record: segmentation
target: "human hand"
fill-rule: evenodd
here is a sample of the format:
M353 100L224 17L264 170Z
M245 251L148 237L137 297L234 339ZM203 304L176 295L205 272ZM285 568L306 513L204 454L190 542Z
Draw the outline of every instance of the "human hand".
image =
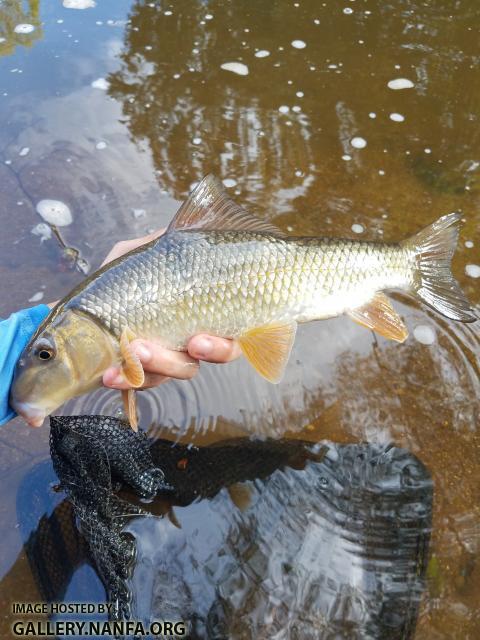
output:
M227 363L239 357L241 353L238 343L232 340L202 334L198 334L190 339L187 346L187 352L172 351L154 342L141 339L133 340L131 345L141 362L145 372L145 382L142 389L155 387L171 378L182 379L191 379L199 371L200 361L215 363ZM164 233L165 229L160 229L146 236L116 243L101 266L158 237ZM118 367L111 367L103 374L103 382L105 386L116 389L127 389L131 388Z

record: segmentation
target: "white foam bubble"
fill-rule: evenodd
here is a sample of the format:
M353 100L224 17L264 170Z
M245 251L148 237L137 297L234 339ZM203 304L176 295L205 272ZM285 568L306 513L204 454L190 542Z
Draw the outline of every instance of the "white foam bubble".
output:
M256 52L255 55L257 58L261 58L268 57L270 54L271 53L267 50L260 50Z
M248 75L249 71L248 66L242 63L238 62L227 62L220 65L223 70L229 71L238 75L244 76Z
M345 154L341 156L344 161L348 161L352 160L352 156L348 155L349 154Z
M96 149L98 150L102 150L106 148L107 147L107 143L103 141L99 141L96 145Z
M297 113L301 112L301 107L297 105L295 105L292 107L292 111Z
M44 295L44 292L40 291L33 295L27 300L30 302L37 302L43 299Z
M363 138L358 136L353 138L352 138L350 142L351 146L357 149L362 149L366 147L367 145L367 141Z
M431 345L435 343L436 339L436 333L433 327L426 325L417 325L414 329L413 334L416 340L422 344L427 345Z
M480 266L475 264L467 264L465 268L465 273L469 276L473 278L480 278Z
M360 224L354 223L356 224L352 224L351 229L354 233L359 234L363 233L365 230L364 226Z
M465 240L465 244L464 242L466 248L473 248L474 246L474 242L469 240L467 240L466 242Z
M82 9L95 8L96 4L95 0L63 0L63 6L68 9L76 9L80 10Z
M353 14L353 9L349 7L345 7L344 9L343 7L343 13L349 15L349 14Z
M164 13L165 16L170 16L174 13L170 10L166 10Z
M107 91L110 85L110 83L104 78L102 77L95 80L91 83L91 87L97 89L105 91Z
M389 117L392 121L397 122L402 122L406 119L405 118L402 114L394 112L389 115Z
M296 94L296 96L302 98L300 97L304 97L304 92L302 91L297 91Z
M24 157L25 156L30 152L30 148L28 147L24 147L20 150L19 155L20 156Z
M370 112L369 114L369 118L374 119L377 117L375 112Z
M431 149L429 148L425 148L424 151L424 153L429 154L431 154Z
M205 20L211 20L213 19L213 15L211 14L206 14L205 16Z
M285 114L289 113L290 109L289 106L285 105L281 105L278 109L279 112Z
M42 243L52 237L52 232L51 228L48 224L44 223L38 223L31 231L32 234L40 237Z
M388 87L393 90L400 90L409 88L413 88L415 86L413 82L410 80L406 78L395 78L397 79L390 80L387 84Z
M35 29L35 26L31 24L27 23L22 23L17 25L16 25L14 29L14 32L18 34L28 34L32 33Z
M225 178L227 179L223 179L222 181L225 187L230 188L234 187L237 185L237 181L235 179L231 178Z
M306 47L307 46L305 42L302 40L294 40L291 42L291 46L297 49L302 49Z
M195 137L192 139L192 143L196 145L200 145L202 142L202 141L201 137Z
M48 199L45 199L38 202L36 206L36 210L41 217L49 224L57 226L66 226L71 224L73 220L71 212L68 206L64 203L60 201Z

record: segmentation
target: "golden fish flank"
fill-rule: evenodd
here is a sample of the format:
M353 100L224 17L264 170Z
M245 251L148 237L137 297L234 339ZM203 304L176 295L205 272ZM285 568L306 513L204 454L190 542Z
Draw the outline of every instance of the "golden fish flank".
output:
M133 251L96 272L56 306L29 343L18 366L11 396L12 405L33 424L41 423L43 416L67 399L101 384L102 372L109 365L122 364L125 376L135 388L143 384L143 370L128 344L134 337L153 338L174 349L183 349L191 336L200 332L237 339L245 356L260 374L274 383L281 379L293 344L297 323L347 314L355 321L386 337L402 342L409 332L383 291L397 288L415 295L447 317L468 323L476 320L449 267L457 241L460 217L457 213L445 216L413 237L393 245L344 239L288 237L274 226L249 214L227 196L217 180L206 176L178 211L165 235ZM135 404L132 392L125 399L134 422ZM46 360L41 357L42 344L50 355Z

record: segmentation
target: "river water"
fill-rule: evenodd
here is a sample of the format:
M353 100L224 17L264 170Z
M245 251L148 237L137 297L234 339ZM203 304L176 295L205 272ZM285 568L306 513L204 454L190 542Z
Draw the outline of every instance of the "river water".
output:
M93 2L49 0L2 1L0 11L0 316L37 302L59 299L101 262L113 243L166 225L192 186L208 173L216 174L239 203L293 235L323 235L395 242L450 211L460 211L465 219L452 269L475 309L480 306L480 175L478 6L465 0L317 1L310 0L239 3L195 0L174 2L107 0ZM397 295L394 303L411 330L404 345L393 344L342 318L301 326L284 382L274 388L252 374L243 360L221 368L205 365L194 382L172 382L140 395L141 425L155 436L191 438L200 443L251 433L339 443L392 443L410 452L429 470L434 490L430 559L415 637L423 639L478 639L480 583L479 437L480 335L477 325L455 324L407 297ZM8 626L10 599L36 600L18 523L17 490L29 473L48 458L48 429L29 430L18 418L0 432L1 515L0 596ZM67 404L62 413L119 413L118 393L103 391ZM60 239L45 226L35 207L41 199L57 199L70 207L74 222L59 229Z

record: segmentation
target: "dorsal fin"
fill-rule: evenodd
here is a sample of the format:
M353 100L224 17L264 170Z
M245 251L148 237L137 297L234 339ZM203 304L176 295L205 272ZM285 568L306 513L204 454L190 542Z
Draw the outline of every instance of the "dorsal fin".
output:
M188 229L219 230L246 230L272 233L278 236L286 236L283 232L274 225L251 214L237 204L228 196L219 180L208 174L195 188L180 208L168 227L167 232L175 230Z

